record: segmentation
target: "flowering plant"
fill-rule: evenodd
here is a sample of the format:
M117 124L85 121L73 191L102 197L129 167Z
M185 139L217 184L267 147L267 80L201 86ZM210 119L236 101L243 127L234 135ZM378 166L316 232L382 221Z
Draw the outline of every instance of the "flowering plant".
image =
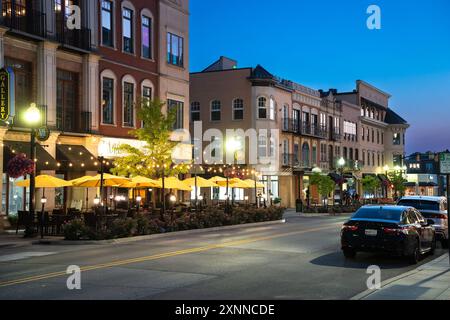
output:
M25 176L34 172L35 167L35 163L24 154L19 154L8 162L7 167L7 172L9 176L15 179Z

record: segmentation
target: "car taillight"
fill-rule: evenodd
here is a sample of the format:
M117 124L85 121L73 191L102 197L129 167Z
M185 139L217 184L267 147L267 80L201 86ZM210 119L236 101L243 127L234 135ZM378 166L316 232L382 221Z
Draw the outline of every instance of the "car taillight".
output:
M342 228L342 230L349 231L356 231L358 230L358 226L354 225L344 225Z
M389 228L385 227L384 229L383 227L383 233L391 235L397 235L402 233L406 234L407 233L407 229L403 228Z

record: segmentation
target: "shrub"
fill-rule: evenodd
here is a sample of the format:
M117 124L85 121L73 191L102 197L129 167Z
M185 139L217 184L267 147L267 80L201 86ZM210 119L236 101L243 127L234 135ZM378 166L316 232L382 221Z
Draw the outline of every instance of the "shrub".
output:
M136 232L137 228L138 225L136 220L131 218L128 218L124 219L120 219L114 220L111 224L110 228L112 237L117 238L124 238L133 236Z
M70 240L73 241L82 239L88 236L89 236L89 229L85 226L83 221L80 219L75 219L63 225L63 229L64 235L66 240Z
M7 218L8 218L8 221L11 226L16 226L18 221L18 217L17 213L15 214L9 214Z

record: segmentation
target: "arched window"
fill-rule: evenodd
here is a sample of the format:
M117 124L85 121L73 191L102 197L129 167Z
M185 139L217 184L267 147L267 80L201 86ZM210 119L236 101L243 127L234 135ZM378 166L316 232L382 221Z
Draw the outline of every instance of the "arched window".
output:
M258 118L261 119L267 119L267 99L264 97L259 97L258 100Z
M115 125L115 114L116 108L115 110L116 101L115 96L117 83L117 79L114 73L110 70L104 70L101 74L102 96L101 107L102 105L101 116L101 123L105 125Z
M211 102L211 121L220 121L221 119L221 103L219 100L215 100Z
M153 59L153 18L151 11L147 9L143 9L141 12L141 54L143 58L148 59Z
M130 127L135 128L135 114L136 92L136 82L134 78L129 75L125 75L122 80L123 98L123 127Z
M309 167L310 165L310 149L309 144L305 142L302 147L302 158L303 164L305 167Z
M129 1L124 1L122 4L122 50L127 53L134 54L135 50L135 10L133 4Z
M240 98L233 100L233 120L243 120L244 118L244 104L243 99L238 99Z

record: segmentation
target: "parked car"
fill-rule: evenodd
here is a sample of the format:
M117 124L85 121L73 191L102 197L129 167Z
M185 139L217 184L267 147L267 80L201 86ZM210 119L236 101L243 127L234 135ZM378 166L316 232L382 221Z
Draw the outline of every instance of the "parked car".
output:
M388 205L390 206L365 206L361 208L343 225L341 235L341 242L343 254L347 258L354 258L358 252L384 252L399 256L407 257L412 264L417 264L422 256L427 253L434 254L436 246L436 240L433 220L426 221L417 209L410 207Z
M426 219L430 219L434 221L434 225L436 232L436 237L437 241L441 241L443 247L448 249L448 214L447 199L444 197L435 197L413 196L402 197L398 202L398 205L405 206L410 206L416 208L422 215Z

